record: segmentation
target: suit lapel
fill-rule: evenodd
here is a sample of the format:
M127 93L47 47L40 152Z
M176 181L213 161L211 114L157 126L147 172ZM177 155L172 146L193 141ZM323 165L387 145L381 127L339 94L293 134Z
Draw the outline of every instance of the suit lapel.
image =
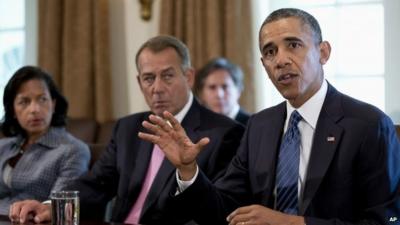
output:
M132 162L130 177L129 184L128 193L129 199L131 199L134 203L140 192L143 183L145 178L152 154L152 150L154 145L150 142L142 140L137 137L132 137L131 144L126 146L131 146L137 150L128 150L129 154L126 158L128 160L135 159L135 162ZM146 132L143 127L138 130L144 132ZM139 140L136 143L132 140ZM138 146L134 147L137 143ZM145 119L148 115L144 117Z
M273 198L270 197L274 195L273 194L275 178L277 155L279 151L280 144L286 116L286 103L284 102L277 106L278 107L276 112L272 116L269 114L265 116L275 118L270 123L266 124L262 127L262 134L261 141L258 147L263 148L259 150L260 154L256 156L256 171L261 171L261 177L255 180L259 183L252 188L257 188L256 192L260 197L265 204L272 206L273 204ZM265 121L269 121L267 118Z
M327 95L320 113L315 132L307 172L307 176L303 194L303 201L299 208L299 215L303 215L307 209L316 193L327 171L342 138L343 130L337 123L343 116L343 111L341 106L340 95L331 85L329 85Z

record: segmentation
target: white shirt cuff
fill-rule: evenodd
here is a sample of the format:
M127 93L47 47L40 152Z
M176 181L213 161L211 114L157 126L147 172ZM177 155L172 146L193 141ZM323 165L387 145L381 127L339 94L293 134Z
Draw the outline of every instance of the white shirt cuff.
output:
M41 203L43 204L51 204L51 200L46 200Z
M197 165L196 167L196 172L192 179L188 181L184 181L180 179L179 174L177 169L176 172L176 178L178 186L177 190L175 194L175 196L181 193L185 190L191 185L193 184L196 179L198 175L199 169Z

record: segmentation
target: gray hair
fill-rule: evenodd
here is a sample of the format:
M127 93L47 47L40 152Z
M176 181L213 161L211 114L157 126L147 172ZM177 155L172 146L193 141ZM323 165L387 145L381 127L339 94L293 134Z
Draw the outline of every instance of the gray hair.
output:
M168 48L172 48L176 51L178 55L181 60L181 66L183 70L185 70L191 67L189 51L186 45L175 37L166 35L161 35L152 38L148 40L143 44L142 45L136 54L135 60L137 69L139 72L139 65L138 63L139 57L141 53L144 49L148 49L155 53L161 52L162 51Z

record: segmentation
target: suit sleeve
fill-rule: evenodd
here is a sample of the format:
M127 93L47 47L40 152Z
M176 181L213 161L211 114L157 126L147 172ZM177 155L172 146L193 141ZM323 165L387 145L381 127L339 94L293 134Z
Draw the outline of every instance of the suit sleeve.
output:
M66 145L66 148L64 152L65 156L61 163L58 176L52 188L52 191L57 191L62 190L66 186L74 179L78 177L88 170L88 168L90 157L90 152L87 145L80 143L74 144L76 143L73 143Z
M244 130L243 126L239 124L236 124L227 130L221 132L225 134L221 137L220 136L221 141L216 145L211 147L212 155L211 153L208 159L207 167L202 168L204 173L212 183L216 182L220 178L226 173L229 164L237 152Z
M250 198L249 193L247 162L247 131L246 131L238 149L237 152L228 166L225 175L214 181L207 176L202 169L200 170L197 178L192 185L188 187L185 191L178 195L171 198L172 204L176 207L180 207L179 212L186 215L190 215L199 224L226 224L226 216L239 206L248 203Z

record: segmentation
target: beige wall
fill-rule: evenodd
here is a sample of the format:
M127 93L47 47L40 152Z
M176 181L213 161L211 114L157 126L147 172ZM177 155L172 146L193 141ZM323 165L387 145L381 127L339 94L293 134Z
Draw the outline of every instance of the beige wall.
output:
M139 1L131 0L111 0L110 5L111 57L111 65L112 77L114 118L118 118L133 113L139 112L148 109L143 98L139 87L136 81L136 77L137 73L135 65L135 54L141 44L149 38L158 34L160 4L159 0L154 1L152 10L153 14L150 21L143 21L140 17L140 6Z

